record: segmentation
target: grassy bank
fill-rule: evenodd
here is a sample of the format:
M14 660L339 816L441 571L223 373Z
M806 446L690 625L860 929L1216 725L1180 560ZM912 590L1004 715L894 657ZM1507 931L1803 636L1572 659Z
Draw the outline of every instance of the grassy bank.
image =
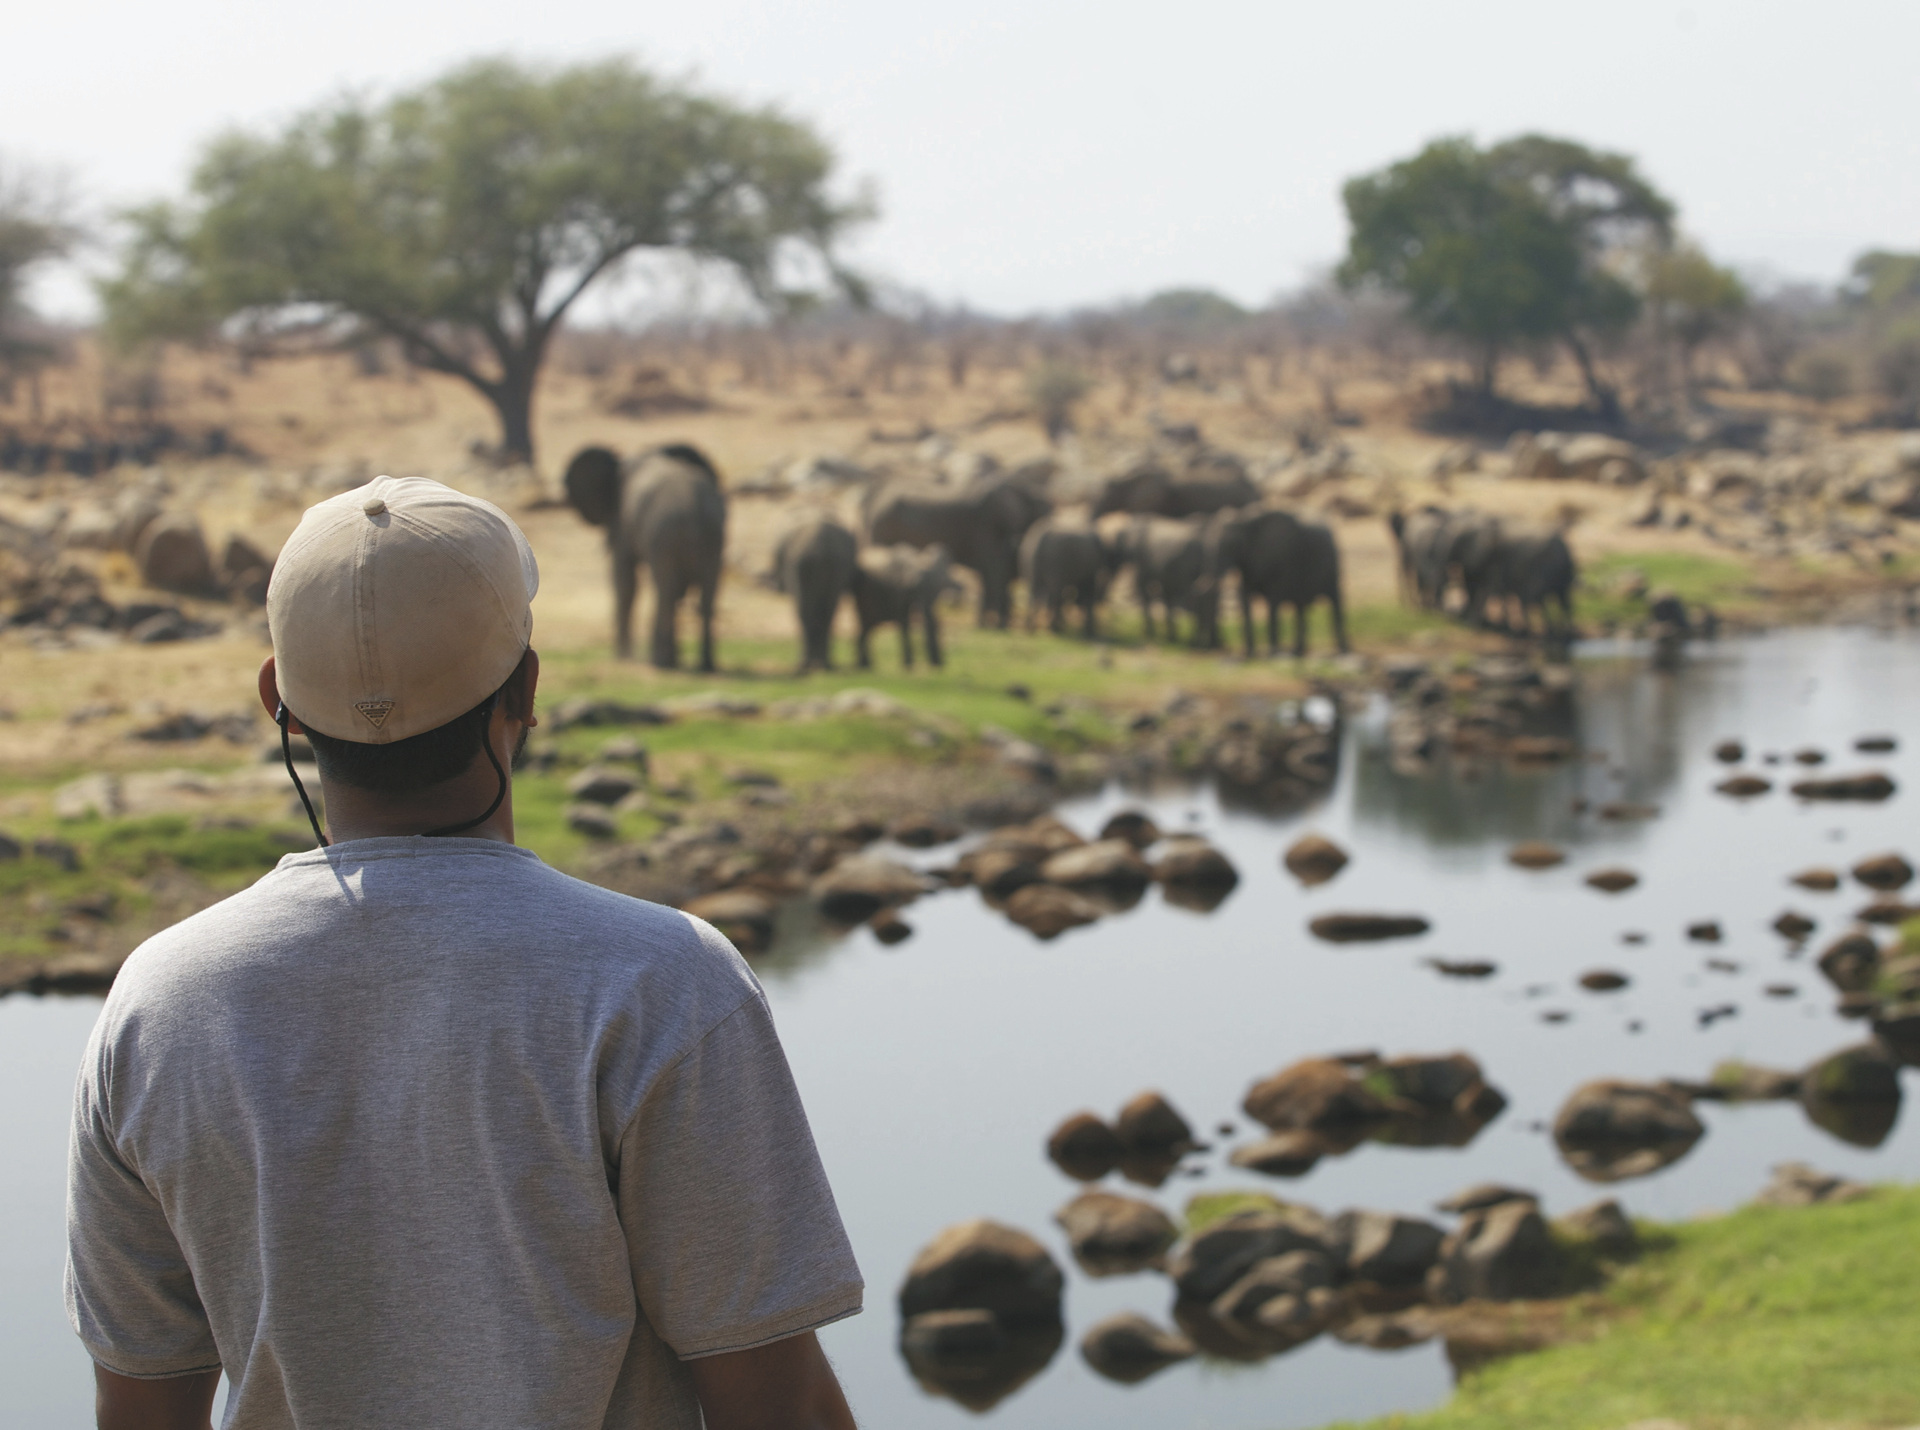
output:
M1369 1422L1364 1430L1619 1430L1643 1421L1677 1421L1693 1430L1808 1430L1812 1427L1887 1427L1920 1424L1920 1374L1914 1367L1914 1347L1920 1344L1920 1243L1920 1188L1886 1188L1863 1202L1801 1209L1749 1207L1729 1215L1662 1228L1651 1252L1573 1310L1592 1332L1585 1340L1499 1363L1467 1376L1448 1405L1436 1411Z

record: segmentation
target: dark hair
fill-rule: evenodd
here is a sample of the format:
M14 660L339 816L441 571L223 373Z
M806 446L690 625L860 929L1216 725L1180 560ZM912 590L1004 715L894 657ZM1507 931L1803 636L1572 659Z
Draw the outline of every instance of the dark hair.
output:
M310 729L306 732L322 779L389 797L405 798L463 776L481 754L484 726L496 704L518 694L521 687L521 667L517 669L491 698L439 727L387 744L367 744L335 738Z

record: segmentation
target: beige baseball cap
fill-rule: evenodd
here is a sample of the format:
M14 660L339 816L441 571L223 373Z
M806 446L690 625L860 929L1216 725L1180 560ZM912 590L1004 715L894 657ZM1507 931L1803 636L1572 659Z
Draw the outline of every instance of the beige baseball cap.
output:
M381 477L309 508L275 563L267 595L267 610L281 699L302 724L334 738L369 744L393 743L435 728L472 709L506 682L529 646L539 569L520 528L498 507L429 479Z

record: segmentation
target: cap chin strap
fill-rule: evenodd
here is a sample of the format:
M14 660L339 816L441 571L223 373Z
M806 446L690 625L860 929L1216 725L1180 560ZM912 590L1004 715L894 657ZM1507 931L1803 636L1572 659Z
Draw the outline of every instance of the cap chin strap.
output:
M283 759L290 778L304 807L319 847L330 847L330 842L322 830L313 805L295 769L290 742L290 713L282 700L277 706L274 719L280 731Z
M441 837L460 833L484 823L493 817L505 800L509 787L509 777L494 751L490 737L490 720L499 695L496 690L480 707L481 745L498 777L499 784L495 798L484 812L470 820L425 831L422 837ZM280 730L283 759L290 778L305 809L319 847L330 847L330 841L322 830L313 805L295 769L290 742L290 713L282 701L276 708L274 719Z
M470 820L425 831L423 837L437 837L457 834L482 824L491 819L505 800L509 786L509 777L495 754L490 737L490 721L499 696L497 690L483 702L479 710L480 720L481 745L495 771L499 781L498 790L493 801L483 813Z

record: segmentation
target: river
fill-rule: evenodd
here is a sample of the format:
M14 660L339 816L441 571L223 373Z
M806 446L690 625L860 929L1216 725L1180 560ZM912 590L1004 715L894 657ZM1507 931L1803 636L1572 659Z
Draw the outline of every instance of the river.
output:
M1907 734L1905 716L1920 707L1920 638L1865 630L1794 630L1698 647L1677 672L1652 672L1642 654L1595 646L1582 652L1576 718L1584 758L1543 769L1444 767L1422 778L1393 772L1380 711L1350 721L1341 773L1319 806L1280 817L1222 807L1205 787L1141 795L1113 788L1057 812L1090 834L1116 809L1150 810L1163 828L1192 828L1210 837L1241 870L1242 884L1214 913L1180 909L1153 894L1133 910L1040 944L963 888L912 905L910 940L890 947L859 931L841 939L797 928L759 965L869 1286L868 1311L822 1334L864 1425L956 1425L986 1419L999 1430L1287 1430L1443 1400L1452 1382L1437 1343L1389 1353L1343 1346L1329 1336L1255 1367L1196 1359L1132 1388L1095 1376L1073 1348L1092 1322L1121 1309L1166 1322L1172 1296L1154 1273L1092 1281L1074 1268L1052 1215L1077 1189L1042 1153L1048 1132L1082 1109L1109 1115L1136 1092L1154 1087L1201 1129L1250 1128L1238 1102L1253 1081L1305 1056L1371 1048L1388 1055L1466 1050L1511 1103L1467 1148L1406 1148L1368 1144L1280 1182L1226 1164L1227 1137L1155 1192L1115 1184L1175 1211L1196 1191L1257 1186L1330 1212L1354 1205L1415 1214L1473 1181L1497 1180L1537 1190L1553 1214L1614 1195L1634 1214L1670 1220L1748 1201L1786 1159L1865 1179L1920 1179L1920 1139L1905 1118L1877 1149L1849 1145L1814 1127L1795 1104L1700 1105L1708 1135L1685 1157L1656 1175L1603 1187L1579 1179L1558 1157L1547 1127L1567 1093L1591 1077L1701 1078L1728 1057L1792 1069L1859 1039L1805 951L1796 950L1769 926L1792 907L1818 921L1807 949L1834 937L1872 895L1854 884L1815 894L1785 881L1809 864L1845 868L1861 856L1913 851L1904 794L1880 805L1803 804L1783 792L1794 765L1768 771L1760 754L1818 746L1830 770L1884 769L1904 788L1920 774L1906 743L1895 754L1855 755L1852 741L1865 734ZM0 1003L0 1372L19 1423L65 1430L91 1424L86 1360L67 1330L59 1301L66 1099L97 1004L18 998ZM909 1376L896 1348L894 1294L912 1257L941 1227L986 1215L1033 1233L1067 1270L1067 1341L1047 1369L983 1416L928 1393ZM1392 944L1325 945L1304 930L1314 914L1334 909L1416 911L1432 919L1432 933ZM1334 881L1303 889L1279 867L1284 848L1315 830L1345 846L1353 862ZM1736 802L1711 790L1724 772L1710 755L1721 738L1737 736L1755 753L1754 767L1782 787L1752 802ZM1573 856L1559 869L1529 873L1504 854L1519 839L1552 839ZM1658 818L1610 822L1575 812L1575 799L1657 805ZM1487 960L1500 972L1488 980L1445 980L1423 961L1433 955ZM1617 896L1583 884L1602 865L1634 869L1638 887ZM1618 970L1631 984L1614 993L1586 992L1581 973ZM1688 924L1718 919L1727 936L1712 946L1689 942ZM913 855L919 862L947 862L952 848ZM1796 996L1769 996L1766 985L1793 984ZM1698 1013L1733 1006L1705 1027Z

